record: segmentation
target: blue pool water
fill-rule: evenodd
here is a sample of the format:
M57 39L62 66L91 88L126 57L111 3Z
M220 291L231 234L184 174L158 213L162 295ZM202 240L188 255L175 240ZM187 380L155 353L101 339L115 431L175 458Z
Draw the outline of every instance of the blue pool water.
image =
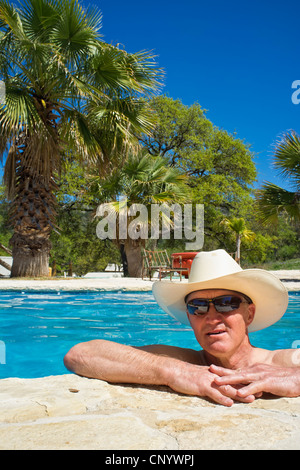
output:
M2 291L0 295L0 378L14 377L31 378L68 373L63 364L63 358L67 351L76 343L93 339L108 339L126 344L141 345L159 343L200 349L190 328L177 322L158 308L151 292L40 292L26 291L22 292ZM276 324L267 329L250 335L251 341L255 346L272 349L299 347L300 343L300 293L290 293L290 301L288 310L283 318Z

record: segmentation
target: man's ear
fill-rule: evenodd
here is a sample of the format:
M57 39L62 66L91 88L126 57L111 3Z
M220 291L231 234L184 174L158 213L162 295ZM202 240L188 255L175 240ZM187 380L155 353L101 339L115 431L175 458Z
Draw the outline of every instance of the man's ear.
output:
M246 318L247 327L252 323L255 315L256 308L254 304L253 303L248 306L248 316Z

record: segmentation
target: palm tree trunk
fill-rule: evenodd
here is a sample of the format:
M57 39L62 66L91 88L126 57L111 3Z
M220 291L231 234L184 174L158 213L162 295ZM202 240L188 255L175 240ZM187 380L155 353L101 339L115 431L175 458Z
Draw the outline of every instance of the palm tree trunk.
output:
M128 269L128 264L126 255L125 250L124 244L123 243L119 245L119 246L121 257L123 269L123 273L124 277L128 277L129 276Z
M10 241L12 248L12 252L13 262L11 272L11 277L43 277L49 275L49 260L51 244L49 239L56 213L54 209L55 199L51 185L46 185L42 182L36 179L31 177L29 173L24 171L22 175L21 183L16 187L17 193L13 205L11 216L14 228L14 233Z
M131 277L142 278L143 262L141 247L141 240L133 240L129 238L125 243L125 251L127 260L128 268L128 276Z
M236 244L236 261L237 261L239 265L240 263L240 255L241 239L241 235L239 234L237 235Z
M11 239L13 258L13 262L11 270L11 277L42 277L49 276L49 259L51 244L48 236L39 236L35 235L31 236L23 235L15 233Z

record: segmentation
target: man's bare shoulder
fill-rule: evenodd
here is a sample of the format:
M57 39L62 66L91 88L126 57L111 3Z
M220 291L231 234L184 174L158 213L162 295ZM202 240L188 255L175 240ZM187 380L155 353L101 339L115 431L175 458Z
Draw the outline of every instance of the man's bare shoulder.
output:
M295 367L300 366L300 350L294 349L268 350L256 348L255 352L255 356L256 361L254 362L260 363L282 367Z
M206 365L205 360L202 353L204 351L198 351L191 349L167 345L153 344L155 345L149 345L137 348L151 353L180 360L186 362L199 365Z

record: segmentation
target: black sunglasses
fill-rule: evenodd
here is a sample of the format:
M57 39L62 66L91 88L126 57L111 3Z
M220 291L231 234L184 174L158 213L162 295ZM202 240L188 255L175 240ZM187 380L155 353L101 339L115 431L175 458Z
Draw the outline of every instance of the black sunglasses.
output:
M236 295L222 295L212 299L196 298L189 301L186 303L188 313L191 315L199 315L207 313L211 302L214 306L217 312L222 313L229 313L239 308L241 303L246 303L250 304L252 303L251 299L245 296L241 298Z

